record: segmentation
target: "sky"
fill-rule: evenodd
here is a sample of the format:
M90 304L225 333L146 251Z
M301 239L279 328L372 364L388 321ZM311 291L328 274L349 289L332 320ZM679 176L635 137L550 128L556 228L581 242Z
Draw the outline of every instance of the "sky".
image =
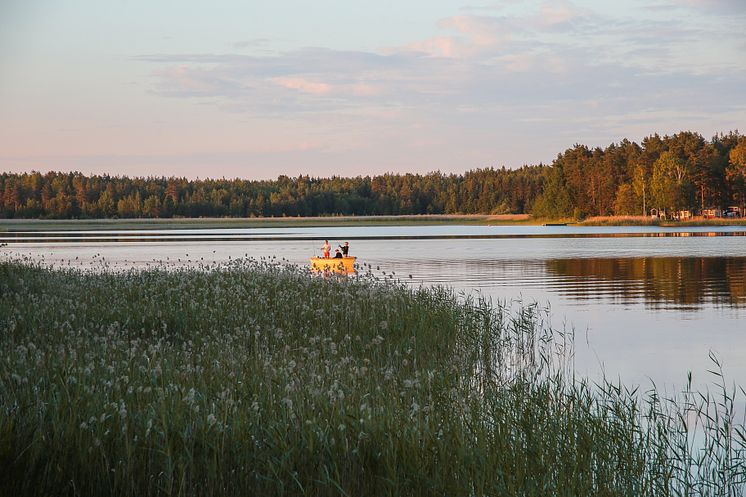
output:
M480 1L424 0L361 2L281 0L0 0L0 171L62 170L115 175L271 179L279 175L348 176L386 173L462 172L479 167L509 167L550 162L562 151L577 143L603 147L626 138L637 141L653 133L670 134L683 130L697 131L709 140L715 133L746 128L746 0L556 1Z

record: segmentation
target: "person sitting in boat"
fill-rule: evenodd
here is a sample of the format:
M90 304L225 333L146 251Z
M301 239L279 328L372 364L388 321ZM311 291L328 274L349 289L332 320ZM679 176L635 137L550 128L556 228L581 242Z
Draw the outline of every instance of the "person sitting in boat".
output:
M335 249L335 253L334 257L335 259L339 258L343 258L343 256L339 249Z
M348 257L349 253L349 242L345 241L344 245L339 245L339 249L340 247L342 252L343 257Z
M329 243L327 239L326 241L325 239L324 244L322 247L323 253L323 257L325 258L329 258L330 256L330 250L331 248Z

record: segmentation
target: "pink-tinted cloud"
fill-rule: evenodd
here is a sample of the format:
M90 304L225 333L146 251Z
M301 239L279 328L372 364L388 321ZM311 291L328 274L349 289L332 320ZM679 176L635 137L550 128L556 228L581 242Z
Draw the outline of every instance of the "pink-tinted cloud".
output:
M297 90L303 93L314 95L325 95L331 92L332 88L329 84L313 81L300 77L279 77L273 79L274 82L283 87L290 89Z
M454 29L467 37L470 43L478 47L498 48L506 43L510 41L511 35L510 28L503 18L475 16L454 16L441 21L439 25L444 28Z
M404 49L437 57L458 58L501 55L518 39L535 37L542 32L551 32L577 28L577 23L584 20L588 21L593 18L593 12L579 8L567 0L557 0L542 4L534 13L520 16L457 15L445 18L438 22L439 29L454 33L430 38L409 44Z
M406 46L403 50L418 52L436 57L455 58L472 57L480 54L498 51L511 40L513 26L504 18L466 15L459 15L443 19L438 23L438 27L444 30L455 32L455 34L446 36L439 36L415 42Z
M382 94L382 87L365 82L341 82L329 83L312 80L304 77L293 76L272 78L273 82L282 87L292 90L296 90L304 94L315 96L348 97L350 96L361 97L372 97Z
M568 1L553 1L545 3L541 7L537 19L539 25L543 27L552 27L568 23L582 16L582 14L580 10Z
M436 57L455 57L458 52L457 47L460 43L452 38L453 37L437 37L415 42L407 46L406 48L415 52L421 52Z

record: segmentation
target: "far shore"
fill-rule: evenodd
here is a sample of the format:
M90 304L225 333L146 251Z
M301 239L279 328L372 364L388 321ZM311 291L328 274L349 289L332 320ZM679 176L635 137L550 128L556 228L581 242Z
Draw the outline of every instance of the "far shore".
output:
M567 225L586 226L662 226L666 227L746 225L746 218L717 218L713 219L695 218L680 221L659 219L642 216L600 216L578 220L571 218L555 219L535 218L528 214L474 215L437 215L363 216L280 217L252 218L166 218L146 219L142 218L122 219L0 219L0 232L68 230L141 229L225 228L297 227L352 226L366 225L370 226L405 225Z

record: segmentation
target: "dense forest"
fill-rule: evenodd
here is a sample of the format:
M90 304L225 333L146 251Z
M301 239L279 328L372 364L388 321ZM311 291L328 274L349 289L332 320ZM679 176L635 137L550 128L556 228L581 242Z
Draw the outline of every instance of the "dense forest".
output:
M737 206L742 213L746 194L746 138L737 132L717 135L708 142L701 135L691 132L683 132L670 136L651 135L639 144L625 140L602 149L577 145L558 156L546 170L542 194L532 206L532 213L539 216L552 217L574 216L579 218L597 215L636 215L665 212L669 215L681 211L700 213L705 210L722 210L730 206Z
M516 169L479 169L458 176L432 173L426 175L396 174L348 178L280 177L273 181L253 181L237 179L188 180L183 178L136 178L60 173L1 174L0 179L0 216L22 218L175 217L215 217L363 215L435 214L444 213L506 213L527 211L541 192L544 175L543 166Z
M117 176L54 172L0 173L0 218L80 218L309 216L338 215L471 214L531 213L543 217L584 217L598 215L639 215L653 211L672 213L683 210L694 212L738 206L743 210L746 193L746 137L736 132L718 135L708 141L695 132L682 132L671 136L652 135L637 143L625 140L602 149L576 145L560 154L550 165L525 166L519 169L493 168L477 169L461 174L392 174L347 178L280 177L271 181L232 179L189 180L175 177L132 178Z

